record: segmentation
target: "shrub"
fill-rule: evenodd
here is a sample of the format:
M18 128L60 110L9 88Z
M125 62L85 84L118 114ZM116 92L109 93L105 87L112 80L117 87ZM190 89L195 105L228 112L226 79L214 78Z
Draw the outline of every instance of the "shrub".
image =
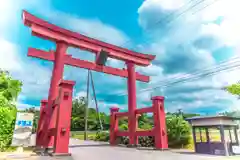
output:
M97 141L101 141L108 142L110 137L109 136L109 132L102 132L100 131L96 133L95 140Z
M10 146L13 134L14 127L15 125L16 113L17 111L15 107L7 108L9 107L0 107L0 151L4 151Z
M169 144L170 147L176 148L188 145L191 139L191 130L190 126L187 121L184 120L182 116L173 115L168 117L167 118L166 123L167 127L167 131Z
M124 131L128 130L128 124L122 124L119 126L119 130L124 130Z

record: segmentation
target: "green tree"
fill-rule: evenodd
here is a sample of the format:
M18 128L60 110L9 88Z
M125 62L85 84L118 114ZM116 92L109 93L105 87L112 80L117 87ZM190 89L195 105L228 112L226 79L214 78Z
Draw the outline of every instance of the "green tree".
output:
M240 96L240 83L235 83L237 84L233 84L224 88L226 91L234 95Z
M237 98L240 98L240 84L238 81L238 83L230 85L226 87L224 87L224 91L225 90L231 94L239 97ZM240 117L240 110L234 110L236 111L232 111L221 113L224 115L231 116Z
M12 107L8 108L9 107L0 107L0 152L3 151L4 151L10 146L13 134L14 126L15 126L16 112L17 112L16 108Z
M168 115L167 120L166 118L167 131L169 143L169 145L174 147L178 147L182 145L187 145L189 143L191 136L191 130L190 126L187 121L184 120L182 116L178 116L173 114L172 116Z
M9 74L10 73L0 70L0 151L3 151L7 149L11 143L14 126L16 117L16 114L17 110L15 104L14 106L14 101L16 101L17 97L21 90L22 83L19 81L12 78Z
M74 131L83 131L85 127L84 128L85 122L84 123L85 115L86 99L85 97L81 97L77 99L74 99L73 102L72 109L71 126L71 130ZM98 114L95 108L89 108L88 111L88 130L99 130L100 128L100 124L98 118ZM100 114L101 122L102 120L103 129L108 129L109 127L109 116L104 113L98 113Z
M18 80L13 79L7 72L0 71L0 96L1 100L9 103L16 100L18 95L21 91L21 89L22 83ZM5 100L2 99L4 98Z
M85 104L85 98L81 97L82 98L75 99L73 100L72 109L71 125L71 129L72 131L79 130L84 130L84 115L86 102Z

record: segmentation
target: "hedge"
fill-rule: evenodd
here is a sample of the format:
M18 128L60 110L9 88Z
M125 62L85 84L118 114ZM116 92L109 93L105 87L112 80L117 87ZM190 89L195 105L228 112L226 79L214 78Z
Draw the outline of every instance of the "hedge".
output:
M12 108L6 107L0 107L0 151L6 151L11 144L13 133L14 128L15 124L16 114L17 111L15 107L10 107Z

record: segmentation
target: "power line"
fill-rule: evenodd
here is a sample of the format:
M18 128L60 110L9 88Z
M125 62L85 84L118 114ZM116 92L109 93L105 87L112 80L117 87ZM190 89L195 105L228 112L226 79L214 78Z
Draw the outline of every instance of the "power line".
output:
M164 82L163 80L162 84L160 83L159 85L152 87L140 90L137 92L141 92L148 91L154 89L160 88L165 86L166 87L171 85L175 85L173 84L178 83L185 82L198 79L205 77L210 76L223 71L238 67L240 66L240 61L237 61L237 63L235 62L231 64L229 64L226 66L221 66L217 68L214 69L216 70L207 70L207 72L202 72L202 73L200 72L196 74L185 76L181 76L177 78L174 79L170 78L169 79L171 80L167 80Z
M211 6L217 2L217 1L221 1L219 0L214 0L214 1L210 3L199 9L192 13L193 15L196 14L196 13L201 11L205 9L210 6Z
M171 19L168 19L168 24L173 21L175 20L187 12L201 4L205 2L206 1L208 0L200 0L198 1L183 11L182 12ZM174 12L172 12L166 16L162 19L158 20L153 24L151 28L153 28L153 27L158 25L159 24L163 23L163 19L164 20L170 17L174 16L175 13L179 12L179 10L180 10L188 5L195 0L189 0L189 1L180 7L180 9ZM129 43L130 42L132 41L130 40L129 40L125 42L121 45L120 46L122 47ZM208 7L206 6L202 9L200 10L202 10ZM167 31L171 28L169 26ZM150 30L145 31L148 32L150 32ZM194 14L197 13L196 11ZM219 0L214 0L217 1Z
M189 4L190 4L195 0L189 0L186 4L182 5L177 11L173 12L172 12L166 16L162 19L159 20L154 23L155 26L159 25L157 24L162 24L163 20L165 20L166 19L167 21L167 18L174 16L175 13L179 11L181 11L181 9L185 7ZM200 3L198 2L194 5L198 5ZM202 0L199 2L204 1L206 0ZM172 20L174 20L173 18Z
M237 61L237 63L239 59L240 61L240 57L236 56L231 58L228 60L222 61L215 65L210 67L204 68L206 69L201 69L193 70L185 74L184 75L171 77L171 79L170 80L178 78L182 78L190 75L199 74L199 72L204 72L205 70L205 72L213 69L217 69L217 68L222 66L231 64L233 61L233 63ZM159 81L156 81L152 83L160 83L165 81L169 81L167 80L163 80Z
M224 61L221 63L213 67L203 70L198 70L192 73L195 73L193 74L189 73L183 76L178 76L174 78L165 79L165 80L159 82L160 84L156 86L139 90L136 92L143 92L160 88L164 86L165 87L172 85L178 84L179 83L183 83L189 81L198 79L213 75L220 72L237 68L240 66L240 59L239 57L235 57L230 60L226 61ZM125 92L124 93L116 94L116 96L123 96L127 95ZM235 60L237 61L232 61Z
M177 19L178 18L192 9L193 9L199 5L205 2L207 0L201 0L197 2L190 7L185 10L181 13L179 14L173 19L168 22L168 24L173 21Z
M207 0L201 0L199 1L198 1L192 5L188 8L184 10L184 11L179 14L175 16L175 19L174 16L172 20L171 18L168 22L169 23L173 21L181 16L185 13L189 11L199 5L206 1ZM215 0L215 1L210 4L209 4L205 6L199 10L194 12L193 14L194 14L200 11L201 10L202 10L213 4L217 1L218 1L220 0ZM174 13L172 13L168 15L163 19L165 19L171 16L172 15L176 14ZM187 5L191 3L192 2L191 0L187 2L187 4L179 8L182 8ZM159 20L161 21L158 21L154 24L157 25L163 21L164 20ZM186 76L184 77L175 77L179 79L182 78L182 79L185 78L185 81L187 77ZM128 42L127 40L123 45L127 44ZM153 88L148 88L151 89L155 89ZM213 73L215 72L211 72L209 73ZM205 75L209 75L211 74L207 74ZM219 72L218 70L216 73ZM189 76L188 79L190 79ZM171 80L173 80L172 77ZM163 80L162 82L164 82Z
M156 86L152 88L150 88L143 90L137 91L140 92L146 91L159 88L164 87L168 87L168 86L180 83L188 82L193 80L197 80L201 78L204 78L208 76L214 75L218 73L223 71L227 71L228 69L228 71L233 69L240 68L240 61L239 63L232 66L229 66L220 70L214 71L208 73L204 73L199 76L195 76L194 78L194 76L190 78L180 79L179 80L174 82L166 83L160 86L161 85Z
M226 71L230 71L233 70L238 69L240 68L240 64L234 66L228 67L219 71L212 72L201 76L202 77L197 77L186 79L181 80L174 82L173 82L170 84L164 84L160 86L158 86L151 88L149 88L142 90L136 92L141 93L143 92L155 90L159 88L164 88L170 86L176 86L183 83L190 82L194 80L196 80L210 76L215 75L220 72ZM118 94L120 95L114 95L117 96L125 96L128 94L120 94L122 95ZM108 101L108 98L106 99L105 97L105 101ZM110 100L109 98L109 101L112 101L112 97Z

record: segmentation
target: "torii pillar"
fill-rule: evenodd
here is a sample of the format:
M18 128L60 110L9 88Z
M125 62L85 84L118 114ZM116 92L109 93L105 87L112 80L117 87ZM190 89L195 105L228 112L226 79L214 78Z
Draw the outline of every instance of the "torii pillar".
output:
M57 98L59 90L59 83L62 78L63 78L64 68L64 60L65 54L67 50L68 46L66 43L62 42L57 42L56 47L55 57L51 80L50 85L48 99L48 106L52 106L53 105L53 101ZM47 112L48 116L46 117L50 118L47 120L49 125L47 129L50 130L51 128L55 128L57 114L57 110L54 110L53 107L48 107L47 110L48 108ZM54 141L54 137L52 135L50 136L45 136L45 138L43 138L47 141L43 144L45 144L45 147L49 147L53 146Z
M132 146L136 145L137 143L137 137L135 135L136 130L137 126L136 127L137 121L135 111L137 107L136 94L136 80L135 67L134 63L127 63L127 68L129 77L128 78L128 106L129 116L128 120L129 136L129 145Z

